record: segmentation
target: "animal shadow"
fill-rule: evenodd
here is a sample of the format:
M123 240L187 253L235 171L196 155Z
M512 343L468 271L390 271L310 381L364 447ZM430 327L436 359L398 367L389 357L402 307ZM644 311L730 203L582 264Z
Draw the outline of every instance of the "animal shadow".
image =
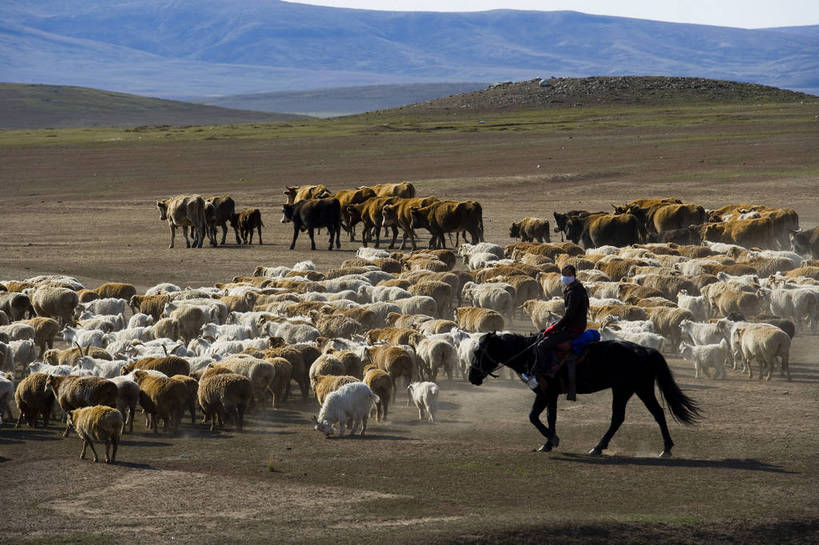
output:
M717 469L726 469L755 471L788 474L793 474L798 472L787 470L778 465L770 464L753 459L737 459L707 460L676 458L651 458L612 456L605 456L596 457L582 454L568 453L562 453L561 457L555 457L555 461L562 461L595 465L648 466Z

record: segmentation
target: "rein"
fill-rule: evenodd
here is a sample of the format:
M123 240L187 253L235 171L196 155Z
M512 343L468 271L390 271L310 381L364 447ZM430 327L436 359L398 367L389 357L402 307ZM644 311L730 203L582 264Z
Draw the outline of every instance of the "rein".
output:
M511 357L502 362L499 362L488 353L486 346L481 349L481 358L486 357L495 366L492 370L487 372L473 364L471 364L469 368L485 373L484 376L492 376L494 379L499 377L493 373L509 362L530 350L541 340L539 336L536 340Z

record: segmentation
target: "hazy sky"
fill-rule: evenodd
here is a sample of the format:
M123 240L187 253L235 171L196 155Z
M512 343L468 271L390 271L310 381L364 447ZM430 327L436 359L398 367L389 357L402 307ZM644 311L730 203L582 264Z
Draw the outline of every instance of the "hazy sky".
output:
M480 11L496 9L538 10L542 11L571 10L594 14L610 15L667 21L747 28L761 28L783 26L819 25L819 0L586 0L572 1L550 0L330 0L305 0L300 2L327 6L404 11Z

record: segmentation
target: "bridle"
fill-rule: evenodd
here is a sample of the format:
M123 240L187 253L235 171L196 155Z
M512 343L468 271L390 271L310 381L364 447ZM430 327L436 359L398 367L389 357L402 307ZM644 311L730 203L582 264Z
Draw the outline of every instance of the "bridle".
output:
M480 367L476 366L474 362L470 363L470 370L474 370L483 374L483 377L490 376L497 379L499 375L493 374L508 363L534 347L541 340L539 335L535 341L528 345L523 349L509 358L502 362L497 360L489 354L486 345L483 346L479 354L479 359L487 358L495 367L490 371L486 371Z

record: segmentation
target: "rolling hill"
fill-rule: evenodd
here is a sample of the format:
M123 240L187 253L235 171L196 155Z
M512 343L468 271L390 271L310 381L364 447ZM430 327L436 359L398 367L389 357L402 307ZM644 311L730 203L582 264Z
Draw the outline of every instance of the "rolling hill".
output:
M240 4L218 0L144 0L136 3L119 0L21 0L0 3L0 73L6 81L89 86L162 97L200 96L207 97L266 92L405 83L524 80L539 76L575 77L629 75L687 76L751 82L810 92L819 90L819 26L752 30L589 15L573 12L533 12L504 10L470 13L392 12L321 7L269 0L243 0Z
M80 87L0 83L0 129L23 129L116 126L128 127L144 125L201 125L279 121L304 119L299 115L247 111L174 101Z

